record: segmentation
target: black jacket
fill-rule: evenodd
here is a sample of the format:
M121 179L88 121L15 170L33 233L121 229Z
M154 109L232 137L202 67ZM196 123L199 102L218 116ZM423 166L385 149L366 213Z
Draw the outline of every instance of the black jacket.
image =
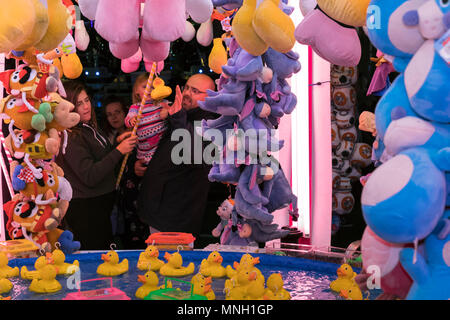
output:
M172 133L177 129L183 128L189 130L192 148L194 148L194 121L200 121L204 119L214 119L219 115L197 108L187 111L183 109L169 117L169 128L162 138L153 158L150 162L144 175L138 200L138 213L141 219L154 228L164 232L186 232L194 234L199 233L204 215L210 184L208 176L211 166L203 163L197 164L174 164L171 157L172 149L181 141L171 141ZM204 148L207 143L202 143ZM191 161L194 155L191 154Z
M56 163L64 170L65 177L71 184L73 191L73 198L91 198L106 194L113 191L115 187L116 177L115 169L122 158L122 154L110 144L107 138L88 124L80 123L76 128L80 130L79 134L69 133L69 136L65 154L60 153L56 159Z

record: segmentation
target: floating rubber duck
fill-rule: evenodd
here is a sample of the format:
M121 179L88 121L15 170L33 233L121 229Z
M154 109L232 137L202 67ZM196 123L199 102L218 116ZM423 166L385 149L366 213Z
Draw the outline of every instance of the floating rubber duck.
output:
M4 297L0 295L0 300L11 300L11 296L5 297Z
M202 275L207 277L210 276L213 278L221 278L226 276L227 272L225 268L220 264L223 262L223 258L218 251L212 251L214 252L210 253L207 259L203 259L201 263L199 271Z
M246 299L249 300L269 300L269 298L266 294L266 290L263 283L256 281L252 281L247 288L247 294Z
M34 264L35 270L28 270L26 266L22 266L21 270L20 271L20 275L22 279L30 280L37 279L39 276L39 270L45 266L46 266L48 261L51 261L52 257L51 258L51 253L47 252L46 255L43 255L37 258Z
M102 254L101 259L106 262L99 265L97 269L97 273L106 276L116 276L124 273L128 271L129 267L128 260L124 259L119 264L119 255L114 250L110 250L107 254Z
M191 262L187 267L182 267L183 260L181 255L177 252L170 254L167 251L164 256L167 261L159 270L160 274L164 276L185 276L193 273L195 269L195 265Z
M58 270L58 275L69 275L74 274L78 269L79 271L79 264L78 260L75 260L72 264L68 263L65 262L65 255L62 250L56 249L52 252L52 256L54 263Z
M225 300L245 300L246 298L246 292L244 288L239 287L235 287L231 289L229 288L224 288L224 292L226 293L225 298Z
M150 270L145 273L145 275L138 275L138 281L142 283L143 285L137 289L135 295L137 298L144 299L151 292L157 290L166 288L165 287L165 285L158 286L159 282L158 276L157 276L155 272L154 272ZM172 282L168 281L167 287L170 288L172 287Z
M159 251L158 248L152 245L149 245L145 250L145 251L140 254L137 266L139 270L145 270L158 271L164 263L165 262L159 259L158 260L159 255Z
M368 300L369 294L368 292L368 296L364 299L363 296L363 295L359 287L356 283L352 283L354 284L344 290L343 288L340 292L340 296L346 299L346 300Z
M356 274L353 270L350 265L346 264L342 264L337 270L337 272L338 278L330 283L330 288L331 290L339 293L342 290L350 287L353 285Z
M234 277L225 281L224 289L228 290L232 290L230 294L236 296L236 293L232 293L235 288L239 288L243 290L243 293L246 298L247 294L247 289L252 282L256 281L257 277L257 272L248 267L247 269L241 268L239 271ZM264 282L261 283L264 285ZM239 295L241 294L240 292Z
M284 289L284 283L282 277L280 273L273 273L268 277L267 282L267 289L266 293L267 297L271 300L290 300L291 296L289 292L288 291Z
M5 278L0 278L0 294L9 292L12 289L13 285L10 280L9 280Z
M8 266L9 261L7 256L4 252L0 252L0 278L7 278L19 276L20 271L18 267L17 267L11 268L13 267Z
M56 267L53 264L49 263L43 267L39 271L39 277L32 280L28 290L35 292L40 293L53 293L58 291L62 289L62 286L56 278L58 271Z
M234 262L233 267L234 265L234 270L229 264L226 268L227 273L227 277L231 279L232 278L243 268L246 269L250 268L250 271L255 271L257 275L256 279L264 284L265 283L265 279L261 272L258 268L254 266L259 263L259 257L254 257L247 253L247 254L242 255L241 260L240 258L240 263Z
M165 82L161 78L157 77L153 80L153 88L154 88L151 92L151 97L153 101L160 101L167 97L171 95L172 91L171 87L165 86Z
M211 277L206 277L204 276L200 273L199 273L192 277L191 282L193 285L193 294L204 296L209 300L215 300L216 297L214 292L211 287L212 279Z

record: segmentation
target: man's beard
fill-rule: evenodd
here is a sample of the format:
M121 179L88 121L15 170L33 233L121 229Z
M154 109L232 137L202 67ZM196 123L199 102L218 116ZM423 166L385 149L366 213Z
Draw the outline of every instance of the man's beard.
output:
M191 98L186 96L184 98L183 96L182 103L182 107L187 110L192 109L193 107L193 102Z

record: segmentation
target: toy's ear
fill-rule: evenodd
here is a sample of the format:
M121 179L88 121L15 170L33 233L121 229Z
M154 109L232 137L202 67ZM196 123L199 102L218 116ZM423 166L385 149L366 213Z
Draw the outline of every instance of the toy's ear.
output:
M82 64L77 54L76 53L72 53L70 54L61 56L61 63L63 70L65 78L66 77L69 79L76 79L82 74L83 68Z
M87 18L90 20L95 20L96 18L96 13L99 0L77 0L78 5L82 14Z

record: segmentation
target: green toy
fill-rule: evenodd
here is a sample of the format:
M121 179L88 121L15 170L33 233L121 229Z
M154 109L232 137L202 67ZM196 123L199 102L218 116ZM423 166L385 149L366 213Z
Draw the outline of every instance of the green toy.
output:
M161 289L150 292L143 300L208 300L205 296L198 295L193 293L193 285L189 282L181 280L174 278L167 278L166 276L165 281L165 286L164 284L165 289ZM174 281L186 284L190 286L190 291L184 291L179 288L167 288L168 280Z

